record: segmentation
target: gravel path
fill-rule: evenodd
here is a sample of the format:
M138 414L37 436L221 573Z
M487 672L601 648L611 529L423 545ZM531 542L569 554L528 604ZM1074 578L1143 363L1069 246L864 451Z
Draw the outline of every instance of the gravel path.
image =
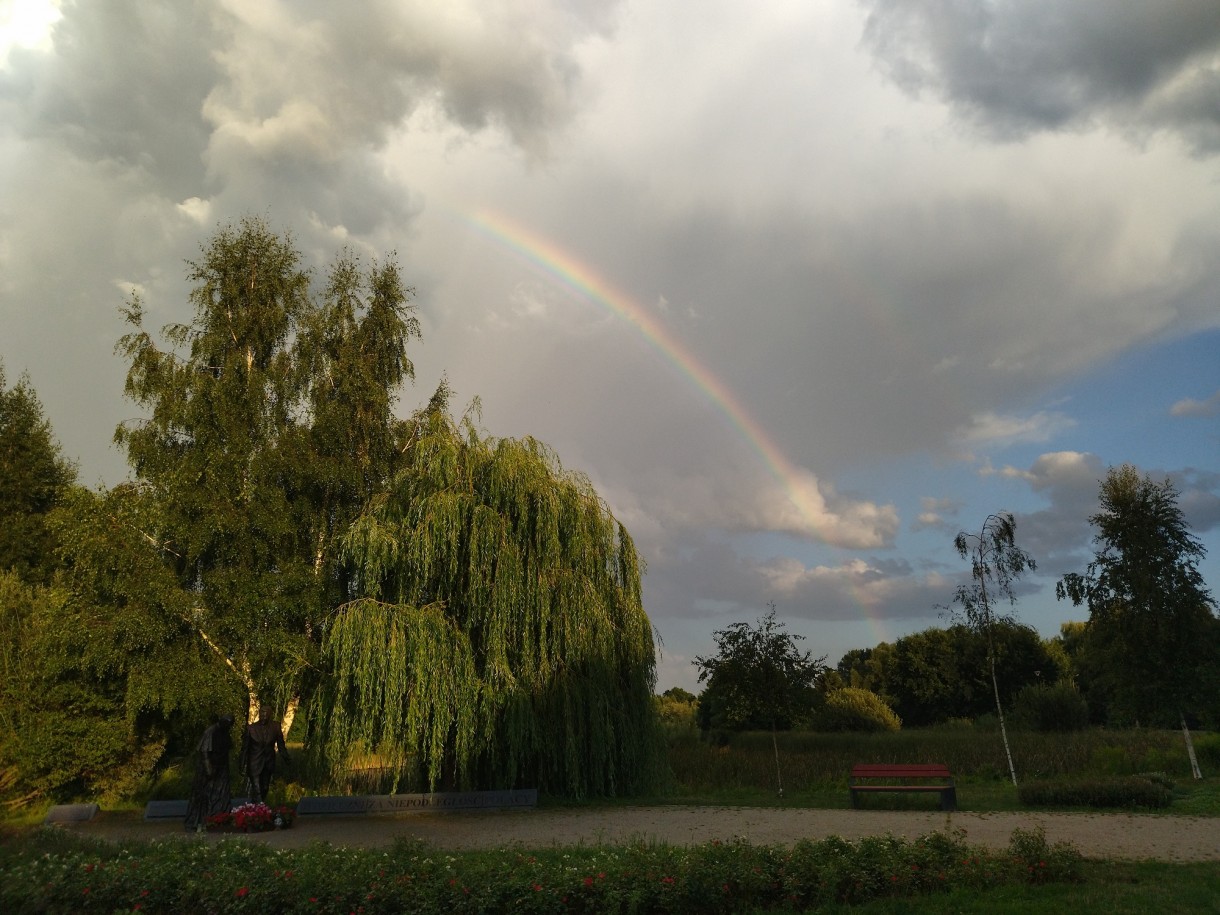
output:
M1014 829L1042 826L1049 842L1069 841L1088 857L1174 861L1220 861L1220 819L1163 815L1026 813L935 813L931 812L663 806L591 809L546 809L402 814L358 817L302 816L291 830L240 836L241 840L262 841L277 847L300 847L318 840L341 846L374 847L390 844L396 838L420 839L447 849L470 849L520 845L528 847L625 842L635 840L683 845L740 838L755 844L786 844L801 839L835 835L848 839L887 834L910 838L937 831L962 831L969 843L1005 848ZM145 822L136 815L102 814L90 822L62 827L112 840L188 837L178 822ZM218 841L221 837L209 834L207 841Z

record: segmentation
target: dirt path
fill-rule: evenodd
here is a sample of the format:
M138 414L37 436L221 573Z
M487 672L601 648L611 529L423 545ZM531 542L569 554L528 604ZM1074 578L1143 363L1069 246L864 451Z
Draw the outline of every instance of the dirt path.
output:
M888 834L910 838L940 830L961 830L969 843L1005 848L1014 829L1042 826L1049 842L1069 841L1088 857L1174 861L1220 861L1220 819L1159 815L1019 813L925 813L919 812L663 806L590 809L548 809L404 814L358 817L317 816L301 817L291 830L238 837L286 848L322 841L341 846L372 847L390 844L396 838L421 839L450 850L522 845L527 847L624 842L634 840L684 845L741 838L755 844L787 844L802 838L819 838L834 835L849 839ZM102 813L92 821L63 828L110 839L188 838L179 822L145 822L135 814ZM219 841L220 837L209 834L207 841Z

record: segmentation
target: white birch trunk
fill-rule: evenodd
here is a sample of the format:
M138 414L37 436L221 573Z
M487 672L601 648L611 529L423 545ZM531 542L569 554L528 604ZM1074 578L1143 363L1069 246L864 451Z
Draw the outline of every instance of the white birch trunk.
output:
M1180 712L1180 717L1181 725L1186 745L1193 778L1202 780L1202 776L1195 752L1191 735L1184 716L1184 713Z

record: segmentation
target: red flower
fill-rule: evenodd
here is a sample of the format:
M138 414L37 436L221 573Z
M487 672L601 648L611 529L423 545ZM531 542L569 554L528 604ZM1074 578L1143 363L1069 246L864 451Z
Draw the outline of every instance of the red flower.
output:
M539 884L535 883L534 885L533 883L533 889L536 893L542 890L542 886Z
M240 898L241 897L245 897L249 892L249 887L243 886L236 891L236 895Z
M594 881L592 877L585 877L583 882L586 887L591 887Z

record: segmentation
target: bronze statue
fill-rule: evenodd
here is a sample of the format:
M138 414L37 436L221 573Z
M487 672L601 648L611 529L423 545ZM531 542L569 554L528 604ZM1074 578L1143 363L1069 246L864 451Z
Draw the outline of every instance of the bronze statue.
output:
M261 705L258 721L247 726L243 736L239 763L246 780L247 795L252 803L265 802L275 768L277 749L286 763L290 763L282 729L279 721L273 718L268 706Z
M234 722L233 715L220 715L215 722L205 730L198 743L195 771L185 823L186 830L203 831L206 827L207 818L222 813L228 813L231 806L229 757L233 746L230 730Z

